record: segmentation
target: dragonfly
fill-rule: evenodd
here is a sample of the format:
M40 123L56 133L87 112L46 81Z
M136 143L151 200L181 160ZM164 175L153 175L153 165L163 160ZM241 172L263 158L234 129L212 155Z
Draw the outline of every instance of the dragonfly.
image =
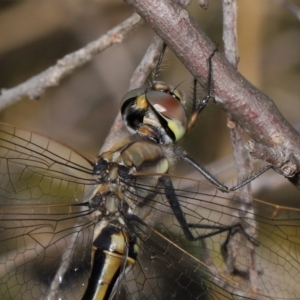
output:
M211 74L208 79L208 93L200 102L188 121L180 91L158 80L155 74L153 83L149 89L141 88L129 92L122 98L121 111L124 122L131 134L93 160L62 143L43 135L5 124L0 124L0 299L221 299L300 299L300 288L298 282L300 275L300 210L295 207L280 206L238 194L235 190L254 179L256 175L232 188L226 187L185 153L174 145L193 125L198 115L210 100ZM170 173L170 166L175 163L179 156L208 179L208 183ZM207 61L210 70L213 57L213 53ZM163 54L163 49L157 68L159 70Z

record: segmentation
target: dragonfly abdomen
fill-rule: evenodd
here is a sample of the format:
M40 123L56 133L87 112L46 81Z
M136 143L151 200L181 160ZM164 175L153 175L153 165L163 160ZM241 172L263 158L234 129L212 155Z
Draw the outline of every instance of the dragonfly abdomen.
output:
M130 269L135 263L137 253L135 251L135 243L133 239L129 240L129 236L121 229L118 226L111 225L103 227L93 244L93 250L92 254L93 264L92 269L88 283L88 286L82 299L83 300L101 300L111 294L116 281L119 277L126 274L126 271ZM128 253L125 257L124 253Z

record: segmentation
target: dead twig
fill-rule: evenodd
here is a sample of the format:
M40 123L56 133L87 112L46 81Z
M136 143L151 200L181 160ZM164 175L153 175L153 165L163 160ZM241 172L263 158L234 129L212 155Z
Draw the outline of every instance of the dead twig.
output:
M137 67L132 76L130 83L129 91L133 89L141 87L147 79L150 73L154 68L157 62L158 57L160 52L162 48L163 42L158 36L154 36L153 40L140 63ZM118 134L124 127L120 111L115 119L113 124L108 135L107 136L102 148L101 147L100 153L107 150L114 143L115 139Z
M273 0L277 3L283 7L287 10L293 15L300 21L300 8L295 4L288 0Z
M134 13L132 16L103 35L98 39L90 43L84 47L72 53L67 55L61 59L53 66L47 69L41 73L33 77L21 84L13 88L7 90L3 89L1 90L0 101L0 110L16 102L24 97L28 97L31 99L38 99L48 87L55 86L64 78L75 69L87 63L96 55L110 46L116 43L120 43L129 33L142 23L140 16Z
M216 100L245 131L250 134L253 139L269 148L276 148L287 153L292 153L297 161L300 162L300 137L296 131L284 118L278 110L271 99L262 93L252 85L240 74L229 63L221 53L216 53L213 60L214 94ZM165 0L125 0L128 4L132 6L166 43L193 75L203 84L208 76L207 63L207 59L212 52L215 46L191 17L187 11L180 6Z

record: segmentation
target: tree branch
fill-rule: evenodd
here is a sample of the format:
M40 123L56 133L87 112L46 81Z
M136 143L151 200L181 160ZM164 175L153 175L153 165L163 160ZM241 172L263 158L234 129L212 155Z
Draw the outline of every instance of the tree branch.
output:
M237 68L239 60L237 40L237 5L236 0L223 0L223 30L224 52L227 59L233 67ZM232 145L233 146L235 163L238 175L238 182L242 182L246 178L252 173L253 169L250 156L248 152L245 147L245 141L243 135L242 129L228 116L227 124L230 129L230 134ZM241 193L249 194L249 197L245 197L246 200L251 198L250 196L251 192L250 184L246 186L242 187Z
M144 84L148 77L150 73L154 68L156 64L163 45L162 39L155 35L152 42L146 52L142 60L134 72L130 81L129 91L140 87ZM111 129L108 134L104 143L100 151L100 153L108 150L110 146L112 146L118 133L124 128L124 124L120 113L120 111L115 119Z
M25 82L11 89L6 90L2 88L0 99L0 109L1 109L16 102L26 96L33 100L39 98L44 92L46 88L53 86L58 85L60 81L74 70L90 61L94 56L115 43L119 43L133 30L143 22L138 14L134 14L126 20L109 31L98 39L90 43L84 47L72 53L67 55L61 59L53 66L47 69L41 73L31 78Z
M300 161L300 139L298 133L294 129L283 117L274 104L272 100L257 89L232 67L221 53L216 53L213 60L214 95L216 100L231 116L254 140L270 148L280 149L282 152L292 153L298 162ZM187 68L200 82L204 83L207 77L207 59L212 52L215 46L196 23L185 9L173 3L163 0L124 0L130 5L139 13L142 17L167 44Z
M293 15L300 21L300 8L296 5L290 1L288 0L273 0L276 2L287 10Z

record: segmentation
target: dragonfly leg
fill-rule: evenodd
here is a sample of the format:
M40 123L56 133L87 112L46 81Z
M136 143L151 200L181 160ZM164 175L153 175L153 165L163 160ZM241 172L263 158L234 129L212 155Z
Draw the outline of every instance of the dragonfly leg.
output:
M193 111L188 123L188 130L190 130L194 125L200 113L206 106L211 98L213 98L212 93L212 59L216 52L218 51L216 47L212 53L208 58L207 61L208 67L208 71L207 86L206 93L205 97L201 100L197 107L196 107L195 103L197 98L197 83L198 83L197 79L194 79L193 98Z
M159 75L161 71L162 61L163 61L163 57L165 53L167 45L164 43L163 42L163 46L161 51L159 57L155 70L153 74L153 78L152 79L153 83L156 82L157 82Z
M185 153L177 149L175 151L178 156L179 156L187 162L203 175L206 179L220 190L223 192L229 192L234 191L244 186L260 176L267 171L271 169L284 176L290 178L294 176L294 174L290 175L289 176L285 174L277 167L273 165L267 165L264 167L258 172L243 181L232 187L228 187L222 183L211 174L205 168L201 166L194 160Z
M193 224L187 222L183 212L177 196L172 182L170 178L162 177L163 185L165 188L165 192L171 208L184 233L185 236L188 240L193 241L201 239L210 237L223 232L228 232L228 236L233 235L230 233L238 231L243 233L248 240L257 246L259 244L255 240L246 233L243 227L239 222L235 224L229 226L215 225L211 225ZM200 235L198 236L194 236L190 228L196 228L211 229L214 231L207 234Z
M221 251L224 261L226 264L230 273L230 274L238 276L245 279L245 280L249 280L251 275L250 274L250 270L248 269L243 270L236 266L236 261L237 253L235 252L238 252L241 246L239 243L240 239L235 240L234 237L236 234L240 233L239 230L233 230L229 232L228 233L226 240L221 245ZM260 245L256 242L253 239L249 241L252 243L252 246L249 246L248 250L251 254L251 249L253 249L253 246L258 246ZM262 275L262 271L258 270L256 270L258 276Z

